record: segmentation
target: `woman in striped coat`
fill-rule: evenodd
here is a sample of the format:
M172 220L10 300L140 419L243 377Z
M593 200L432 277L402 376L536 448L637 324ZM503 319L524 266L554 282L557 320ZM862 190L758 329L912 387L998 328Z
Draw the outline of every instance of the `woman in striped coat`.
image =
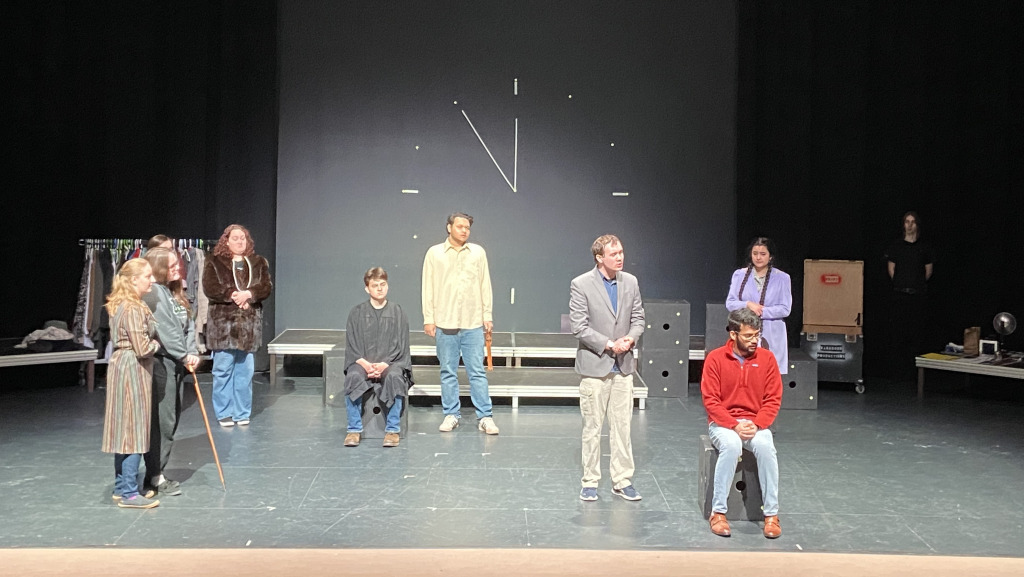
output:
M153 315L141 299L141 295L149 292L154 281L151 266L145 259L138 258L127 261L114 278L112 290L107 299L106 308L110 315L111 337L114 342L114 350L107 369L107 390L102 445L102 451L115 454L115 483L113 497L120 508L149 508L157 506L160 502L139 494L137 478L142 456L149 448L152 391L153 354L160 348L159 342L153 339L154 331Z

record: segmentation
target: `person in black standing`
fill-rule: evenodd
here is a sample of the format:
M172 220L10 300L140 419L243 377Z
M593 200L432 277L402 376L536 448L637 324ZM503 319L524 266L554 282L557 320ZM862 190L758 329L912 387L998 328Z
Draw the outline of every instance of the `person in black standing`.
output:
M886 251L885 256L892 288L891 308L893 345L891 349L893 356L893 373L902 378L913 378L915 356L923 353L930 328L928 302L928 282L932 275L935 257L933 249L926 241L921 239L920 220L917 212L911 211L903 216L901 237L893 242Z

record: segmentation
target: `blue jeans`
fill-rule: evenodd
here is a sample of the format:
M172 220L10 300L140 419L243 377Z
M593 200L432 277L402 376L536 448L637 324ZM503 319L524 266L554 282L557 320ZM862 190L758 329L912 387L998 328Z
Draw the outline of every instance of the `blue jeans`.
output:
M719 453L714 475L714 488L711 512L726 513L728 496L735 473L737 463L744 448L752 452L757 460L763 503L764 516L778 515L778 484L779 474L777 458L772 432L768 429L760 429L751 440L742 441L734 430L711 423L709 427L709 437Z
M362 414L363 396L358 397L354 402L348 395L345 395L348 423L347 433L359 433L363 432ZM385 427L385 433L400 433L400 423L403 401L403 397L396 397L392 405L388 410Z
M232 418L236 421L250 418L252 407L252 381L254 370L253 353L239 350L228 349L212 351L213 364L212 368L213 380L213 388L212 397L215 414L217 419Z
M115 481L113 495L119 495L125 499L130 499L138 495L138 473L142 458L142 454L115 454Z
M457 372L461 355L469 379L471 398L478 419L492 416L492 405L488 390L488 383L484 366L484 331L482 326L474 329L449 330L437 328L435 335L437 356L440 366L442 407L445 415L452 415L461 418L460 408L459 387Z

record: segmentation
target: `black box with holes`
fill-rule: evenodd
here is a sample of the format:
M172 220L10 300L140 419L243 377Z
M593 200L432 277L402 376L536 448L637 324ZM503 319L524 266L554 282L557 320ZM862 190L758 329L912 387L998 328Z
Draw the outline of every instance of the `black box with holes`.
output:
M645 330L640 342L638 358L638 369L648 387L649 396L678 398L687 396L688 384L690 325L690 304L684 300L668 300L652 299L644 301L645 317Z
M679 398L686 397L688 392L688 377L689 353L688 349L649 349L645 347L638 357L638 365L641 374L648 388L648 396L653 397L666 397Z
M789 353L789 362L788 373L781 375L783 387L782 409L817 409L818 395L818 363L805 352L799 349L790 348Z
M642 346L651 349L672 349L680 347L685 350L689 349L690 326L690 304L684 300L670 300L652 299L643 301L645 313L645 329L641 342Z
M744 449L735 470L727 501L728 510L725 517L730 520L746 520L759 521L764 518L762 497L756 459L753 453ZM715 469L718 459L718 454L708 435L700 435L698 453L698 506L706 519L710 517L712 507Z

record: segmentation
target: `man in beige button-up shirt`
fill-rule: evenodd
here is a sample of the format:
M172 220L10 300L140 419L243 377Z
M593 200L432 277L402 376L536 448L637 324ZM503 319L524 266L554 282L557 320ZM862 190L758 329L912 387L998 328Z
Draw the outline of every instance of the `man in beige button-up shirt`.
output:
M449 216L447 222L448 237L443 243L430 247L424 259L422 282L422 306L424 317L424 332L435 339L440 369L443 409L445 417L439 428L441 432L449 432L458 426L461 418L457 371L461 355L469 378L471 399L476 409L479 430L492 435L498 434L499 430L492 419L492 407L484 364L484 333L490 333L493 328L491 283L486 253L480 245L467 243L474 217L457 212Z

